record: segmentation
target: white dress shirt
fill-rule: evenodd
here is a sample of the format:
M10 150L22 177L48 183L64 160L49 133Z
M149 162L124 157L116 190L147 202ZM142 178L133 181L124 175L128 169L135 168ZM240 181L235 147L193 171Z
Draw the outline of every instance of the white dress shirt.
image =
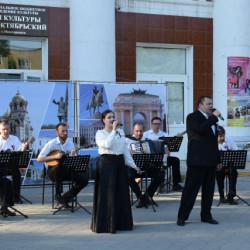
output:
M2 150L4 151L9 149L11 151L17 151L21 146L22 148L22 144L18 137L17 137L13 135L9 135L8 139L7 140L3 139L1 135L0 136L0 151Z
M68 152L75 148L73 142L67 138L64 144L61 144L57 136L56 138L52 140L45 144L45 145L41 151L38 157L44 157L48 156L49 153L53 151L58 150L65 152Z
M232 150L238 150L238 148L234 141L233 141L231 137L225 136L225 141L222 143L218 143L218 146L219 150L225 151Z
M161 137L169 137L168 133L162 132L164 131L159 130L157 134L154 133L152 129L149 130L148 129L145 133L144 131L143 138L153 140L158 140L160 136Z
M137 168L131 156L125 139L125 135L122 129L117 128L119 129L114 130L110 133L104 129L102 130L98 130L96 134L96 143L98 146L98 151L100 155L104 154L108 154L119 155L123 154L125 162L125 164L133 168Z

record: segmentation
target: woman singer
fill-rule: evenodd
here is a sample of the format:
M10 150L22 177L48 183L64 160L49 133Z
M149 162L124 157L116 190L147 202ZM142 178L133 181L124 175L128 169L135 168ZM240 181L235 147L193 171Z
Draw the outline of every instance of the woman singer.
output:
M118 122L115 118L114 112L110 110L105 110L102 114L101 121L104 125L104 129L96 131L96 142L98 146L98 151L100 155L100 158L98 162L97 167L94 191L93 211L92 215L91 228L93 232L100 233L114 233L118 230L132 230L133 222L130 203L128 179L127 166L135 168L137 172L141 174L140 168L137 168L128 150L123 130L117 128Z

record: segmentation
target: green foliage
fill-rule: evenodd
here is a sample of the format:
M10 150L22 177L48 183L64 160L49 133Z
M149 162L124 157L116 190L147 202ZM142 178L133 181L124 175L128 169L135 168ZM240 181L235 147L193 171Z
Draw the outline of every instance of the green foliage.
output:
M2 57L6 57L10 55L9 42L9 40L0 40L0 54Z
M56 127L56 125L54 124L49 124L47 125L42 125L41 129L55 129Z
M8 69L17 69L16 62L12 56L9 56L8 59Z

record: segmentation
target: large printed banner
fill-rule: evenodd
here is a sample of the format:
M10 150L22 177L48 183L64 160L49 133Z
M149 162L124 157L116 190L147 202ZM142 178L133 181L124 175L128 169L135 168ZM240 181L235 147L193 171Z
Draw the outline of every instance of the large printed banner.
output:
M29 150L31 151L32 157L28 168L21 170L23 178L23 184L33 184L42 183L43 171L43 164L36 161L36 158L44 144L51 139L56 137L55 128L56 125L60 120L68 123L71 130L70 136L72 136L72 131L73 127L72 120L72 90L71 83L37 82L17 82L8 81L4 82L0 82L1 89L0 96L1 100L0 111L0 120L8 120L10 125L11 133L17 136L23 142L27 141L30 138L34 137L34 142L30 143ZM69 110L71 115L68 114Z
M152 117L157 116L163 118L166 113L165 107L166 99L166 88L164 84L153 85L149 84L111 84L113 83L105 84L95 84L83 83L79 85L79 91L80 99L79 103L80 117L80 128L85 129L90 128L92 125L97 126L103 126L100 122L101 114L104 110L109 109L114 111L118 120L123 124L123 129L126 134L131 134L134 122L140 122L144 124L146 130L150 128L150 121Z
M228 98L227 103L227 125L233 127L245 127L250 126L250 58L244 57L228 57L227 81L227 94Z
M41 184L43 180L43 163L38 163L36 159L41 150L46 143L57 136L55 130L56 126L60 121L69 125L69 138L73 138L74 128L79 127L79 131L80 146L85 147L89 145L91 147L80 150L80 154L91 154L90 167L90 177L93 178L97 161L99 156L95 141L95 134L97 130L103 128L100 118L102 112L106 109L110 109L114 111L117 119L123 124L123 129L126 134L131 134L134 122L140 122L144 124L146 130L150 128L150 121L152 117L157 116L164 118L166 115L165 105L166 101L166 87L162 84L157 85L145 84L124 84L106 83L102 84L88 83L79 83L78 92L73 97L73 86L71 82L13 82L8 81L4 82L0 82L1 89L0 96L1 100L0 111L0 119L8 120L11 128L11 134L17 135L23 143L33 136L36 140L29 145L29 149L32 154L31 160L27 169L22 170L23 182L24 185ZM78 126L74 126L73 122L75 115L78 119ZM73 107L78 105L79 113L74 113Z
M127 135L132 135L133 125L136 122L140 122L144 124L146 130L150 128L150 121L152 117L157 116L161 117L163 119L166 112L165 108L166 98L166 86L162 84L157 85L145 84L121 84L109 83L99 84L81 83L79 86L79 117L80 137L81 145L95 145L95 134L98 129L102 129L103 125L100 120L101 114L104 110L109 109L115 112L116 119L123 125L122 128ZM79 153L90 154L92 159L89 166L92 178L94 175L95 169L98 156L97 147L83 150Z

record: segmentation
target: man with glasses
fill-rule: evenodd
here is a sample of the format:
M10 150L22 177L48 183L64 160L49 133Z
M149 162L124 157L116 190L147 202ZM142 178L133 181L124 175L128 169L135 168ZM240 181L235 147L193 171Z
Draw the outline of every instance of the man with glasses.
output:
M181 182L180 166L180 162L179 158L171 156L170 155L170 151L166 148L165 147L165 151L168 156L167 161L168 165L172 166L173 180L173 190L176 191L182 191L183 189L183 187L178 183ZM168 137L170 136L166 133L160 130L162 123L162 122L161 118L157 117L153 117L151 120L151 125L152 129L149 130L144 133L144 138L147 139L153 140L157 140L161 137Z

